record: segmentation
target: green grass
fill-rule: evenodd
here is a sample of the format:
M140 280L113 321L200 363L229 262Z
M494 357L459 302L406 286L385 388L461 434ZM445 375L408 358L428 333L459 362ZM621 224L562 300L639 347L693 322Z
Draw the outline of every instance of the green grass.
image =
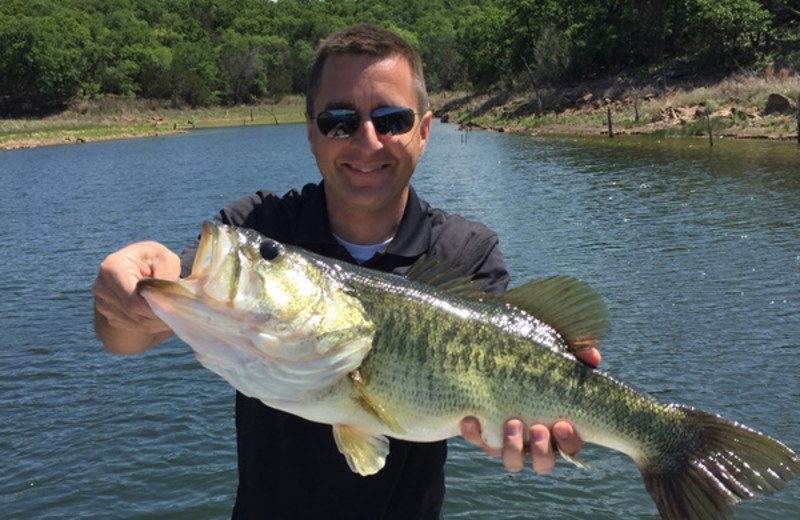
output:
M228 107L189 108L173 107L170 102L157 100L142 100L120 97L106 97L96 101L77 100L60 113L40 118L0 119L0 144L30 140L37 140L44 144L74 141L159 134L185 131L198 128L300 123L304 121L305 102L303 96L290 96L273 103Z

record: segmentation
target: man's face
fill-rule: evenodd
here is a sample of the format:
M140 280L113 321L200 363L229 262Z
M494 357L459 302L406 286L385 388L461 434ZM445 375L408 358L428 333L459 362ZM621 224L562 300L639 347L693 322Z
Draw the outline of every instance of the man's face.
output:
M368 212L404 209L410 180L419 158L424 150L430 127L431 112L416 116L412 130L401 135L389 136L378 134L369 116L375 109L386 107L408 107L418 112L418 100L413 86L410 66L405 58L399 56L382 59L370 56L348 55L329 56L323 68L319 93L314 101L314 118L322 111L334 109L353 109L361 116L361 123L351 137L334 140L320 132L316 120L307 119L307 130L310 146L324 180L329 211L345 210L353 212Z

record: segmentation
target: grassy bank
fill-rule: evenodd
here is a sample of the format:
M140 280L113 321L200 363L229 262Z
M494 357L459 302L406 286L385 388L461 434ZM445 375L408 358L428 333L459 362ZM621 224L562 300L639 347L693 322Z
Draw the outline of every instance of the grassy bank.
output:
M531 92L443 93L430 96L436 116L466 126L507 132L594 135L608 133L608 114L610 109L614 135L637 134L653 134L665 136L688 136L707 135L709 113L714 135L719 137L797 139L798 131L796 105L800 92L800 76L766 70L756 74L749 74L715 80L695 79L682 82L670 81L666 89L658 79L614 77L564 88L550 88L541 90L542 111ZM167 101L108 97L95 101L76 100L63 112L40 118L0 120L0 150L146 136L155 136L187 131L195 128L298 123L304 120L304 97L288 96L274 103L231 107L191 108L175 108ZM781 111L771 111L768 102L770 95L781 95L789 104Z
M41 118L9 119L0 120L0 150L97 141L101 140L164 135L183 132L193 129L233 126L298 123L304 120L304 98L300 96L289 96L275 103L230 107L188 108L175 108L167 101L109 97L94 101L76 100L64 111Z

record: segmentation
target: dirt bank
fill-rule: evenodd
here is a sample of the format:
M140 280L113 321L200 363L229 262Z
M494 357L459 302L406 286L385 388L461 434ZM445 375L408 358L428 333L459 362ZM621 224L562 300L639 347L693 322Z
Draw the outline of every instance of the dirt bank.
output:
M517 93L504 92L447 94L432 97L435 107L435 115L445 121L468 127L506 132L535 134L608 135L610 116L613 135L634 135L651 134L684 136L707 135L710 121L714 136L765 139L797 139L800 124L797 103L800 96L800 76L770 74L753 74L722 78L690 79L680 82L675 79L667 89L657 80L621 76L560 89L556 88L543 89L537 98L533 92Z

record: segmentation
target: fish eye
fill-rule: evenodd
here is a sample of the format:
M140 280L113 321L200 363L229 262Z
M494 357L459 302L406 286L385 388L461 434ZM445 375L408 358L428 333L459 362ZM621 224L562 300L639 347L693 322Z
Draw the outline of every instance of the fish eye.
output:
M263 259L268 260L274 260L280 253L280 247L278 243L274 241L270 240L264 240L260 245L259 251Z

